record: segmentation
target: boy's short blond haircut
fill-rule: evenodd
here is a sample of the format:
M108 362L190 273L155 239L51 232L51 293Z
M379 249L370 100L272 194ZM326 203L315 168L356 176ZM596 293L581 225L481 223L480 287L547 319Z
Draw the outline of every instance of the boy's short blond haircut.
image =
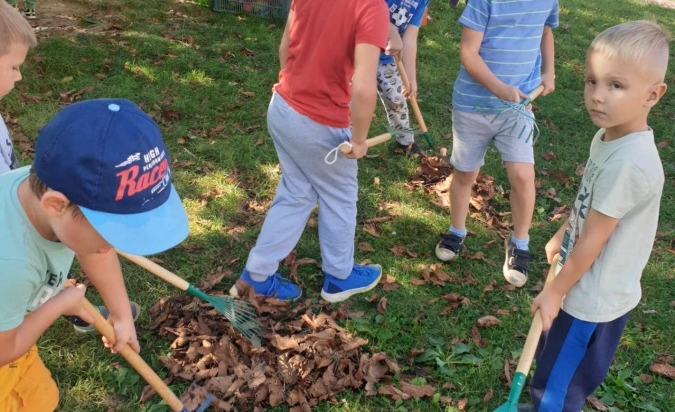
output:
M12 45L18 43L27 45L33 48L37 43L33 29L21 13L3 0L0 3L0 56L7 53Z
M609 58L617 57L626 61L635 63L658 78L658 81L663 82L667 70L669 55L669 43L672 37L665 29L655 22L646 20L638 20L623 23L606 29L595 38L588 49L601 53Z

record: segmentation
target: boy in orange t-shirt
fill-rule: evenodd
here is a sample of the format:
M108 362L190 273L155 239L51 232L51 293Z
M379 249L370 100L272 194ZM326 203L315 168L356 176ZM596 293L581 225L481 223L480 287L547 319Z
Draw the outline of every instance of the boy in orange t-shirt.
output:
M357 159L367 154L366 140L376 102L376 73L379 55L386 46L389 18L386 2L379 0L346 0L342 2L319 2L312 0L294 0L279 50L281 69L267 115L268 127L274 142L282 172L275 197L264 223L255 247L250 252L246 266L240 278L250 284L258 294L283 299L298 300L302 292L299 287L277 273L278 263L292 251L300 237L315 205L319 204L319 240L325 278L320 296L330 302L337 302L375 287L380 279L382 270L379 265L358 265L354 263L354 241L356 221L357 179ZM353 146L352 153L339 157L334 164L328 165L323 161L326 154L344 141L350 141ZM236 286L229 292L237 294Z

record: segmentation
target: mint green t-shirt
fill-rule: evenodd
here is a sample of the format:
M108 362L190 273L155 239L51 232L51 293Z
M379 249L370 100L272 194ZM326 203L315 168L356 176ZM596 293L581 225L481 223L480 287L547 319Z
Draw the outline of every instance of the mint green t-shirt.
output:
M61 243L49 241L41 236L29 220L19 201L18 194L19 184L27 178L31 167L27 166L0 175L0 331L10 330L19 326L27 312L34 310L59 292L65 282L74 258L74 252Z

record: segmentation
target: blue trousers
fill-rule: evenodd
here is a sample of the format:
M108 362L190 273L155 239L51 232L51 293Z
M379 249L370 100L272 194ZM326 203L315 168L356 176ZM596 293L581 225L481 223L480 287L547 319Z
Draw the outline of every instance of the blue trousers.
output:
M254 280L261 281L277 272L279 262L294 249L305 227L311 213L318 201L318 229L323 271L341 279L346 279L351 273L354 262L354 241L356 222L356 205L358 190L357 172L358 168L357 161L339 155L335 163L328 165L324 160L326 154L343 142L351 138L350 128L335 128L320 124L294 110L280 95L274 93L268 109L267 118L269 132L274 142L281 170L281 175L276 194L264 222L255 246L249 254L246 267Z
M618 347L622 333L629 318L630 312L615 320L604 323L594 323L579 320L561 310L559 315L554 321L551 328L543 334L538 347L536 369L529 386L536 412L581 412L586 399L604 380Z

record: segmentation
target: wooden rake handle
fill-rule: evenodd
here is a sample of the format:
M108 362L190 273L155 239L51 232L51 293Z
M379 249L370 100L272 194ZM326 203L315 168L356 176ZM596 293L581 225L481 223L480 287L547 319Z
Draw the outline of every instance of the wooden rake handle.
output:
M531 103L534 100L542 93L544 89L544 85L542 84L541 84L531 92L528 96L528 97L521 103L526 105Z
M423 133L428 131L415 97L411 95L409 99L419 128ZM395 55L394 59L405 89L410 91L410 86L408 78L403 65L399 57Z
M366 140L366 144L368 148L379 144L387 141L391 139L392 135L391 133L386 133L367 139ZM340 145L339 149L341 153L346 154L350 153L352 150L351 142L350 144L344 144Z
M140 256L129 254L116 249L116 252L121 256L134 263L183 291L188 290L190 284L185 280L159 265L147 258Z
M126 344L120 353L125 359L143 378L167 403L172 410L178 412L186 410L180 400L168 387L163 381L137 353ZM115 334L112 326L86 298L82 298L82 305L95 319L93 326L97 329L100 334L106 337L111 344L115 342Z
M532 321L523 349L517 365L516 372L522 372L526 377L529 372L543 329L541 316L539 310L537 310L533 317ZM553 259L546 280L546 285L555 278L559 256L557 253Z

